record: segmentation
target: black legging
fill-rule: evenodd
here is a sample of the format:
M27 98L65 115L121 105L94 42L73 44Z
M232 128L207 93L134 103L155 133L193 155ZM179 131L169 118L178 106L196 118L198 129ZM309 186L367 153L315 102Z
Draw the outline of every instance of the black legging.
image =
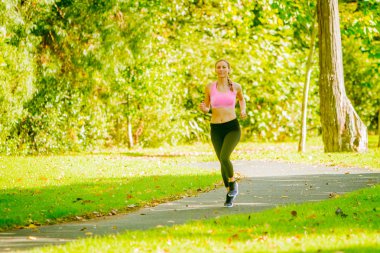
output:
M233 166L230 160L230 156L232 152L238 143L240 139L241 133L240 127L237 119L228 122L217 124L211 122L211 139L217 156L220 162L221 166L221 172L223 179L225 187L228 187L228 179L234 176Z

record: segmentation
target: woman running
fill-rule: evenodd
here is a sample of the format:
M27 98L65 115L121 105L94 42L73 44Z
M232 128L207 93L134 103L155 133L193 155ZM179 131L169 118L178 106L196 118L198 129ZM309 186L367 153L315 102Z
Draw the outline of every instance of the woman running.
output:
M233 201L238 194L238 185L235 179L234 174L233 166L230 160L230 155L240 140L241 132L239 123L235 111L236 97L239 101L240 109L240 115L243 120L246 116L246 106L241 86L239 83L232 82L229 76L231 69L229 62L223 59L216 62L215 69L217 76L217 80L207 85L205 89L205 98L199 106L200 110L207 114L212 108L212 114L210 123L211 129L211 138L213 146L221 166L221 172L225 187L227 188L226 200L224 204L225 207L233 207Z

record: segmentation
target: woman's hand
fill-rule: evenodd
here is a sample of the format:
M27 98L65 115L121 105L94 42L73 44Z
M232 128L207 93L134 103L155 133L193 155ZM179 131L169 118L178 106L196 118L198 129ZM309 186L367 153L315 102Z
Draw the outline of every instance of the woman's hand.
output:
M244 119L248 116L247 115L245 111L241 111L240 115L242 119Z
M205 101L202 101L199 106L200 110L205 113L206 113L210 110L209 109L204 102Z

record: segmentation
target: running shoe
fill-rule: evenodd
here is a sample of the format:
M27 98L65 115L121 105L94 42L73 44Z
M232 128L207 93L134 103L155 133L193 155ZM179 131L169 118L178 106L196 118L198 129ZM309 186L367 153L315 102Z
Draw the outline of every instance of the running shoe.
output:
M225 207L233 207L233 201L235 197L230 197L229 194L226 194L226 200L224 204Z
M231 190L229 190L228 194L230 197L234 197L235 198L238 194L238 184L235 180L234 182L229 182L229 189Z

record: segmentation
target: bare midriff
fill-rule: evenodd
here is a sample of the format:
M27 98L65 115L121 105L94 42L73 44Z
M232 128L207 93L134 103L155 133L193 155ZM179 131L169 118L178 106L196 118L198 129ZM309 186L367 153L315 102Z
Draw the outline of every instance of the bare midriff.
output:
M212 111L211 121L209 122L216 124L220 123L224 123L235 119L236 117L235 108L230 108L221 107L217 108L213 108Z

